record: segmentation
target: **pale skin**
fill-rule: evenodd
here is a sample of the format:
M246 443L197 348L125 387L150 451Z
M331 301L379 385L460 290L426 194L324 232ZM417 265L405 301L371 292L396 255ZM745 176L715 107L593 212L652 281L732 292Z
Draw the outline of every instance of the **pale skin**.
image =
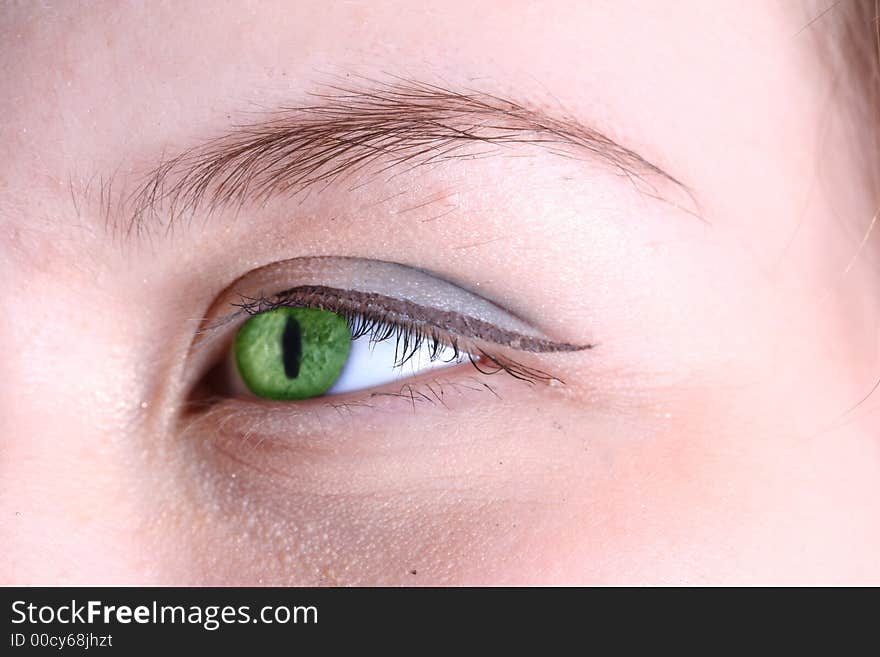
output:
M859 142L865 130L846 110L855 92L818 49L810 11L797 3L441 3L429 10L395 2L298 3L187 3L5 8L0 24L0 338L5 347L0 363L0 582L7 584L733 584L880 583L880 393L869 395L880 374L880 290L877 233L869 230L878 203ZM192 347L201 322L236 281L271 263L318 254L375 259L425 269L533 318L556 340L596 344L590 351L529 356L565 385L524 384L503 373L484 377L465 365L424 376L447 390L443 404L391 397L338 412L315 400L309 408L250 405L245 412L198 416L185 407L191 387L202 371ZM595 158L563 157L526 144L497 155L338 182L307 195L199 214L174 226L125 237L104 210L168 154L181 152L271 109L306 102L309 94L348 75L380 80L393 76L502 95L601 131L683 183L646 175L655 194Z

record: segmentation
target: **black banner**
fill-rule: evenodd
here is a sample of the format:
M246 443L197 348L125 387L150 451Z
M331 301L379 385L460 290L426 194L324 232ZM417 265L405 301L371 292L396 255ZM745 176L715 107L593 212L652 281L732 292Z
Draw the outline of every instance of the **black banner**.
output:
M414 649L478 632L501 639L526 630L561 632L583 626L588 608L583 592L545 589L405 589L212 588L204 589L164 588L3 588L5 636L0 654L13 655L36 651L87 652L91 654L129 653L135 650L166 650L197 645L198 649L247 649L287 646L300 649L304 646L363 645L380 646L398 642L415 632L426 642Z
M786 649L807 637L812 648L839 651L844 644L875 645L873 602L853 605L853 591L745 589L603 589L331 588L76 588L2 588L4 629L0 654L49 653L134 654L197 649L200 655L209 650L244 651L300 652L314 648L325 654L329 650L401 647L413 652L470 650L475 639L494 647L514 645L522 651L530 647L541 654L612 646L612 651L690 647L713 651L718 645L750 651L758 647ZM845 615L838 632L832 630Z

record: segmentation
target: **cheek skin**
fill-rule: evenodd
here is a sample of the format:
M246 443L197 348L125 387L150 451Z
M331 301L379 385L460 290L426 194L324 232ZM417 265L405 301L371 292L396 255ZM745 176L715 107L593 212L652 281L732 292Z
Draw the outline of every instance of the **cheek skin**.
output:
M228 546L225 553L237 581L308 584L333 583L451 583L501 577L513 565L516 548L531 532L521 510L540 512L546 506L541 496L563 470L550 453L531 448L504 416L520 417L514 406L501 409L484 401L495 398L489 392L457 394L450 390L446 395L447 408L428 406L412 411L409 400L393 400L377 415L352 410L350 421L339 423L343 430L319 434L276 437L276 444L250 447L235 435L226 440L194 430L187 437L193 451L180 462L200 467L175 479L194 483L189 494L198 509L207 507L198 500L211 501L213 511L206 542L218 541ZM548 416L535 426L534 437L552 449L563 435ZM184 567L192 576L221 581L226 572L218 573L200 559ZM499 384L501 396L519 400L516 391Z
M866 573L839 560L839 536L868 545L879 539L870 520L871 473L877 453L858 440L859 428L807 434L787 417L818 402L835 384L835 372L825 372L823 392L788 381L755 386L747 369L729 373L725 388L705 381L684 392L680 387L645 389L622 404L621 394L604 392L535 398L496 381L504 403L498 407L467 398L447 409L427 407L410 414L405 401L391 424L353 413L349 427L322 435L283 435L267 448L259 435L226 439L194 430L185 439L191 449L178 459L182 470L171 480L189 483L172 494L177 498L175 526L191 528L194 549L182 556L176 548L168 553L169 581L305 584L759 583L804 581L805 573L815 572L816 581L847 581ZM846 489L831 484L841 471L854 477ZM802 531L813 532L808 550L802 546Z
M118 584L125 581L154 582L156 565L144 560L136 520L146 516L142 506L145 465L138 455L138 428L135 420L142 394L138 381L141 370L132 347L138 343L137 333L124 323L99 320L109 299L92 296L91 276L82 281L68 274L64 259L46 264L45 277L19 278L20 270L4 272L6 302L19 307L29 306L28 313L1 313L0 332L8 343L16 345L1 359L0 428L1 437L0 540L4 545L0 579L4 584ZM55 284L59 278L70 283L62 290Z

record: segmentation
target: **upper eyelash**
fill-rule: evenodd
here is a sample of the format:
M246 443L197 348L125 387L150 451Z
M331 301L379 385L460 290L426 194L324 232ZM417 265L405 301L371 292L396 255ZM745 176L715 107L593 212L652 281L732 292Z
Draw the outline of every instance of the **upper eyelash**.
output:
M425 306L406 300L398 299L375 293L341 289L318 285L306 285L286 290L271 297L250 298L242 296L242 302L233 305L252 315L280 306L305 306L334 311L342 315L349 314L369 315L379 313L386 322L438 329L448 334L466 338L482 340L521 351L540 353L578 351L592 348L591 344L581 345L553 341L500 328L477 318L450 311Z
M446 346L454 351L448 362L456 360L462 352L460 339L476 339L529 352L557 352L590 349L592 345L577 345L551 341L501 329L478 319L377 294L311 285L288 289L272 297L241 297L241 302L232 305L251 316L282 307L313 307L334 312L347 319L353 340L369 334L371 343L395 339L395 367L401 367L414 357L427 342L429 346L429 357L432 362L440 357L440 351ZM475 346L464 351L472 365L482 374L493 374L504 371L517 379L531 383L538 381L561 381L554 376ZM417 315L434 314L432 321L421 319Z

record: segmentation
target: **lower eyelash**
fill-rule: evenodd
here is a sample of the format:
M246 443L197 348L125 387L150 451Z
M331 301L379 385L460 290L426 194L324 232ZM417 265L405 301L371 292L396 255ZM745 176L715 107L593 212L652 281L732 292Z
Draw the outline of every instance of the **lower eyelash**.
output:
M501 397L494 387L478 379L478 377L467 377L474 382L447 381L439 378L415 384L409 383L403 385L396 391L373 392L369 396L370 400L381 398L395 398L407 402L415 410L418 406L426 404L447 406L447 389L459 393L463 390L471 392L488 392L500 400ZM336 402L328 399L326 404L337 411L341 410L352 412L359 408L372 406L370 401L352 401Z
M342 307L335 307L331 304L322 304L323 309L335 312L347 320L353 341L367 335L371 344L395 339L395 358L394 367L402 367L420 352L424 344L428 345L429 360L433 362L441 358L440 354L445 348L452 349L452 355L443 362L455 362L463 352L473 367L482 375L491 375L504 372L521 381L531 384L538 382L563 382L555 376L497 354L491 354L482 348L462 349L459 337L438 329L427 330L423 325L383 316L381 312L375 311L367 312L355 311ZM234 305L251 316L284 307L303 307L307 305L290 299L277 300L265 297L255 298L242 297L241 303Z
M545 383L554 382L560 384L565 384L561 379L542 371L503 357L491 355L479 349L480 357L476 359L469 353L470 363L482 374L490 375L505 372L516 379L532 384L540 381Z

